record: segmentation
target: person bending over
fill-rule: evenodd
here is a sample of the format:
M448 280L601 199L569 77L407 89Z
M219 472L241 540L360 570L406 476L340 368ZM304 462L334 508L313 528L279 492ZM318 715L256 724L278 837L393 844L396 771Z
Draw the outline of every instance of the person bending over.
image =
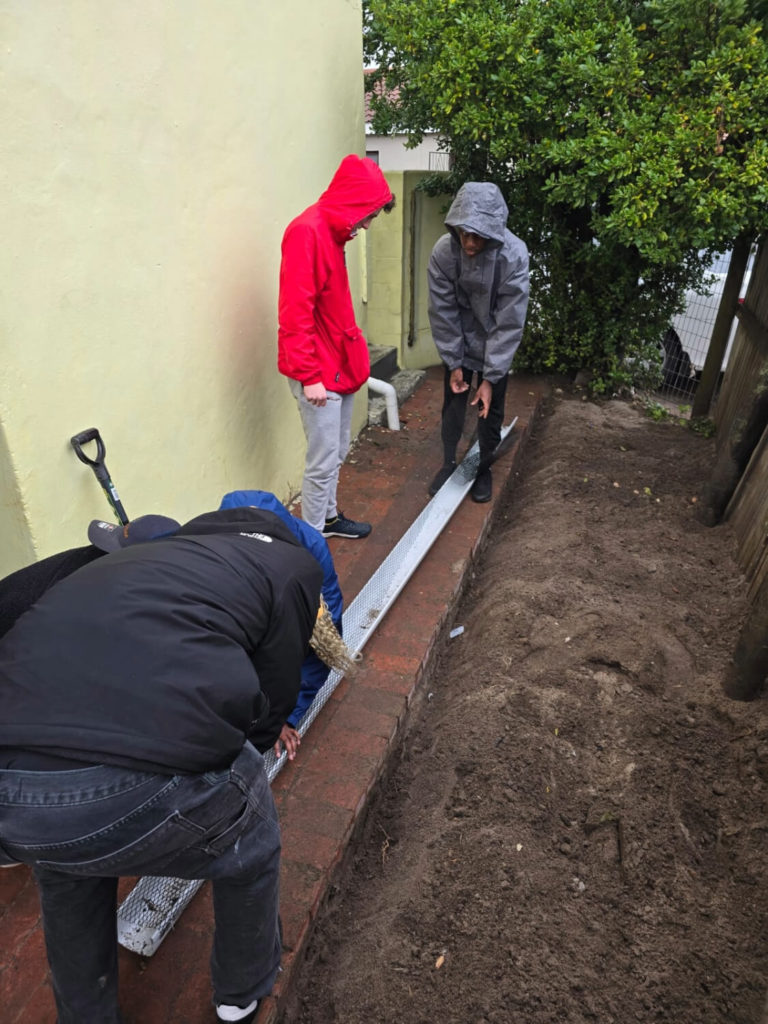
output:
M59 1024L119 1024L116 918L118 877L150 875L212 880L215 922L211 969L217 1020L252 1021L260 999L270 992L280 963L278 904L280 831L262 754L276 742L299 693L301 671L320 606L322 569L279 516L263 510L238 508L199 515L170 535L137 540L141 522L108 529L112 550L59 579L22 613L0 641L0 863L31 865L40 891L44 930Z

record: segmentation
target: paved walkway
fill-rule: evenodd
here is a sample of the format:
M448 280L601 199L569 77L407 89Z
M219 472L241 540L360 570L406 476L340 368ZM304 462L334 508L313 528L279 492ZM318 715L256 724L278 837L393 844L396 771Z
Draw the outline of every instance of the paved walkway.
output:
M296 761L281 771L274 783L283 834L282 905L285 950L282 975L273 996L262 1004L256 1024L275 1024L282 995L295 979L308 933L404 721L411 697L430 668L434 649L444 635L466 576L488 533L501 490L513 483L521 449L544 393L541 381L513 376L508 390L506 422L517 414L518 424L494 470L494 501L482 506L465 499L367 644L360 669L353 682L343 680L306 734ZM352 518L371 520L374 531L365 541L329 541L347 604L352 600L428 501L427 486L440 464L439 420L443 374L436 367L401 409L401 431L372 427L363 432L343 469L340 490L343 511ZM155 955L147 961L121 948L121 997L126 1024L213 1024L208 964L212 917L209 886L203 886ZM8 1024L55 1024L56 1018L46 964L36 888L27 867L0 871L0 1008L0 1019ZM124 879L123 893L133 884Z

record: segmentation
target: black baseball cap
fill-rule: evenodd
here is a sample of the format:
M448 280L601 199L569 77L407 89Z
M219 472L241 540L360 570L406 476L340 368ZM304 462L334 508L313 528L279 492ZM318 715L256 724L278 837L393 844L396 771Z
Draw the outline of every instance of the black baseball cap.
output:
M150 541L175 534L180 528L181 523L169 517L151 514L142 516L123 525L97 520L92 521L88 528L88 538L94 546L105 552L112 552L131 545Z

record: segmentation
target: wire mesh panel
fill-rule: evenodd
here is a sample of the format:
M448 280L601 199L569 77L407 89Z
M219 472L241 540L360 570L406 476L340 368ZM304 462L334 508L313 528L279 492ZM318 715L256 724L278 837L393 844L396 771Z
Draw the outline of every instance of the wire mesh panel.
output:
M118 909L117 922L118 942L127 949L144 956L152 956L203 883L199 880L184 880L165 877L145 877L140 879Z
M719 309L731 260L731 252L714 256L704 280L704 295L690 289L686 293L686 305L683 312L674 317L668 330L662 339L663 355L663 391L672 398L689 401L696 390L709 350L715 322ZM737 321L734 316L723 359L721 370L725 370L728 364L736 331ZM740 301L743 297L751 274L753 254L750 258L740 293Z
M673 326L679 337L683 348L689 357L694 371L701 371L704 365L730 262L730 253L715 256L705 280L708 293L701 295L693 291L686 292L686 307L682 313L673 318ZM733 334L733 329L729 343L729 350Z
M421 512L343 614L342 623L345 642L353 654L359 654L374 631L468 492L476 474L479 461L479 451L476 443L444 485ZM144 956L152 956L203 882L161 877L145 877L140 879L118 909L118 940L125 947ZM339 672L333 670L299 723L297 731L303 737L342 678ZM271 783L289 759L284 752L278 759L271 750L264 755L268 779ZM516 416L501 432L503 441L517 422Z

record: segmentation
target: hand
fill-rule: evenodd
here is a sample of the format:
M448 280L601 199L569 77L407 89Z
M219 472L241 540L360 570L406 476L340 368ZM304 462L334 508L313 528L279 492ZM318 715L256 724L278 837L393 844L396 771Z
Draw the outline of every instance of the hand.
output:
M451 371L450 378L450 387L453 393L459 394L469 390L469 384L464 379L462 368L460 367Z
M307 401L313 406L322 407L326 405L327 397L327 392L325 386L320 382L303 386L304 395Z
M491 386L487 381L483 380L479 385L475 396L470 405L478 405L478 414L479 418L487 418L492 394L492 390Z
M285 724L282 728L280 736L274 747L275 757L279 759L282 755L281 744L282 742L289 760L294 760L296 756L301 740L299 733L289 725Z

